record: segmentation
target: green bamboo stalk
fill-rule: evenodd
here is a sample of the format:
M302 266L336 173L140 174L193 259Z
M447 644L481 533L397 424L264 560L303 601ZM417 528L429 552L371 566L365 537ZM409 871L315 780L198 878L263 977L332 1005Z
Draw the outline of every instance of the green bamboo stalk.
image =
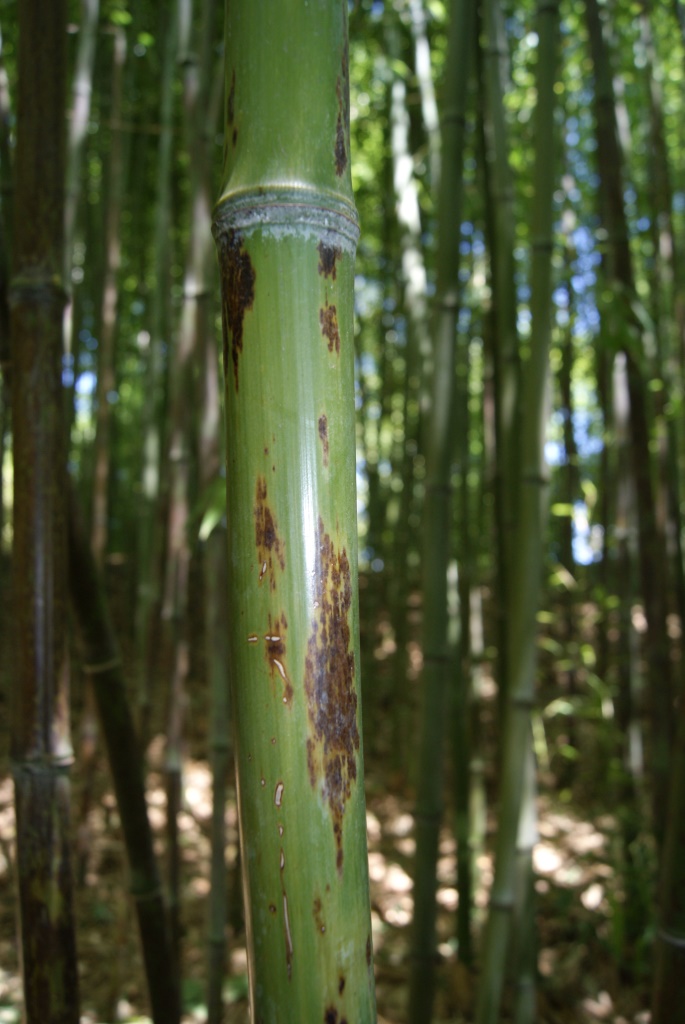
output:
M652 1002L652 1024L671 1024L682 1011L682 992L685 963L685 858L682 854L685 849L685 686L681 677L677 738L674 751L669 796L667 822L661 864L658 923L655 942Z
M350 181L347 4L341 1L264 5L247 2L227 4L225 45L227 90L224 183L214 220L222 280L228 465L229 639L252 1019L269 1024L279 1021L375 1021L366 845L359 687L352 324L353 263L358 231Z
M485 0L483 7L484 49L482 53L483 107L486 188L488 195L488 246L490 250L493 300L490 315L494 336L495 427L496 457L494 486L497 548L498 696L500 716L504 718L509 684L507 653L509 644L507 612L510 598L512 562L519 476L517 465L519 426L517 419L520 388L520 374L517 323L517 301L514 266L515 235L514 182L509 160L510 151L503 99L509 85L508 64L508 47L499 0Z
M170 1024L179 1018L178 975L172 970L171 949L168 924L145 798L143 760L127 698L120 653L111 622L103 587L72 487L70 491L69 528L69 560L71 597L77 614L86 649L86 668L90 677L110 764L131 875L131 892L137 915L152 1009L154 1024Z
M68 769L74 759L69 731L66 596L65 491L66 475L61 388L62 320L65 295L62 283L64 192L64 109L66 78L66 4L60 0L47 6L38 0L28 0L19 7L19 62L13 278L10 290L13 397L14 489L13 514L13 562L15 654L11 754L15 791L20 937L26 1024L76 1024L79 1020L78 980L72 898Z
M456 381L455 366L460 231L463 194L462 167L463 161L464 121L475 8L472 0L456 0L451 4L444 105L442 113L442 159L438 205L438 240L435 326L431 404L424 431L426 473L422 533L423 648L423 699L416 809L416 846L412 951L409 1006L409 1024L422 1024L431 1018L434 984L437 852L442 806L442 761L445 731L447 682L454 670L454 658L448 641L447 578L451 508L450 478L454 438Z
M495 1024L499 1017L510 933L516 895L516 880L521 860L517 855L521 835L529 842L533 832L525 813L532 814L534 773L525 770L532 756L530 711L533 704L537 645L536 620L542 576L542 536L546 519L546 476L543 453L547 409L545 400L551 328L551 260L555 163L549 156L549 140L554 138L555 84L559 23L557 0L543 0L538 9L539 56L536 75L538 100L535 116L536 156L534 171L534 199L532 212L531 329L530 354L523 377L520 411L521 430L520 449L521 478L515 492L516 509L508 607L507 653L508 694L504 730L495 873L491 896L476 1017L477 1024ZM533 1001L527 984L518 1020L531 1019Z

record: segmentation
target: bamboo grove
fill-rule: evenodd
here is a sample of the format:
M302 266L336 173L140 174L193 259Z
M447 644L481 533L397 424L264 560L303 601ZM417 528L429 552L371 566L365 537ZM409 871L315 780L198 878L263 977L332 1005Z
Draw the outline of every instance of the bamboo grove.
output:
M0 1021L55 1022L122 1020L355 1024L626 1022L676 1024L685 995L685 572L682 513L685 508L685 5L603 0L230 0L20 2L0 10Z

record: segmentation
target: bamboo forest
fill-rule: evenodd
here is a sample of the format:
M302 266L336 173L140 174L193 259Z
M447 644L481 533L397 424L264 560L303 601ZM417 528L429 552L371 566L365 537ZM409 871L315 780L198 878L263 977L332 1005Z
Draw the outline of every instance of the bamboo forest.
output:
M0 1024L685 1024L685 0L0 0Z

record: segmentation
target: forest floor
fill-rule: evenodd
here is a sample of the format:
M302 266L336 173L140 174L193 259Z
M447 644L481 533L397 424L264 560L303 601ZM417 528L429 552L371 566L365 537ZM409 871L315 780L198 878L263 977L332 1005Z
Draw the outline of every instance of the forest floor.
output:
M543 772L539 808L539 841L535 849L538 939L538 1024L648 1024L650 951L648 935L642 949L634 950L630 982L625 981L625 897L616 874L617 817L606 809L606 794L596 793L580 801L567 789L559 797L552 774ZM126 868L117 812L104 755L96 758L94 797L83 822L74 830L86 852L76 905L83 1024L146 1021L147 999L132 905L126 893ZM365 723L367 812L374 948L379 1024L402 1024L407 1018L409 936L412 913L413 800L402 771L389 768L391 739L368 718ZM211 781L205 754L206 712L196 711L191 708L189 754L184 765L184 809L180 817L184 873L182 896L185 1024L205 1020L206 929L209 888ZM13 789L8 770L7 686L0 686L0 1024L18 1024L22 1017L16 934ZM475 978L458 960L455 938L456 882L456 845L449 827L441 832L438 872L438 923L439 955L434 1024L464 1024L473 1020ZM246 958L237 873L237 819L234 790L226 808L229 885L229 968L224 988L228 1024L248 1023ZM159 734L148 751L148 800L158 851L163 857L166 798L161 770L165 739ZM494 822L489 822L487 841L476 862L475 927L482 928L493 864L488 848ZM77 766L72 773L74 816L82 803L82 775ZM383 662L382 637L376 655Z

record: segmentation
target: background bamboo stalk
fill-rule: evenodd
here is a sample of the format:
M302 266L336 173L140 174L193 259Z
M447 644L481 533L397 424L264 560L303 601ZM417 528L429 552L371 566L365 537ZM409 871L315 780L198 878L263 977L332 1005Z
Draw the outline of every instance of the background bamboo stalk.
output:
M472 40L474 6L470 0L457 0L451 6L444 108L442 114L442 159L438 202L439 226L432 386L423 435L426 469L422 538L423 658L423 695L416 807L415 895L410 986L409 1022L417 1024L431 1017L434 981L437 853L442 807L442 759L444 744L448 684L454 680L455 665L454 648L448 640L447 575L450 547L451 493L451 463L455 447L456 397L456 324L459 288L459 231L454 227L461 224L463 192L461 172L464 143L464 117Z
M495 876L491 894L476 1017L478 1024L493 1024L498 1020L512 924L517 905L525 916L517 921L518 945L527 950L519 964L524 976L518 993L517 1022L532 1021L535 1015L534 988L535 962L532 912L532 847L535 840L535 781L530 714L534 700L537 648L537 615L543 568L541 537L546 523L547 478L544 455L551 322L551 264L555 162L540 150L535 164L531 240L532 249L531 302L532 323L529 358L524 367L518 417L521 424L520 478L509 500L514 501L513 543L507 610L508 627L506 652L508 688L503 741L502 776L496 845ZM559 23L557 3L542 3L538 8L538 30L540 45L537 73L536 137L547 140L554 137L554 113Z
M66 5L58 0L49 6L29 0L19 10L19 68L13 275L10 288L13 397L14 485L13 528L13 595L16 636L11 759L15 790L20 945L27 1024L77 1024L80 1016L71 875L69 769L73 759L68 712L69 665L66 641L66 544L65 501L66 467L61 386L62 320L65 295L62 285L65 145L63 116L66 84Z
M111 622L103 587L72 488L70 494L69 525L69 559L71 596L78 618L86 649L86 668L89 673L109 759L131 874L130 886L138 920L153 1016L155 1024L172 1024L180 1019L179 977L172 964L170 933L145 799L143 760L126 694L120 653Z

